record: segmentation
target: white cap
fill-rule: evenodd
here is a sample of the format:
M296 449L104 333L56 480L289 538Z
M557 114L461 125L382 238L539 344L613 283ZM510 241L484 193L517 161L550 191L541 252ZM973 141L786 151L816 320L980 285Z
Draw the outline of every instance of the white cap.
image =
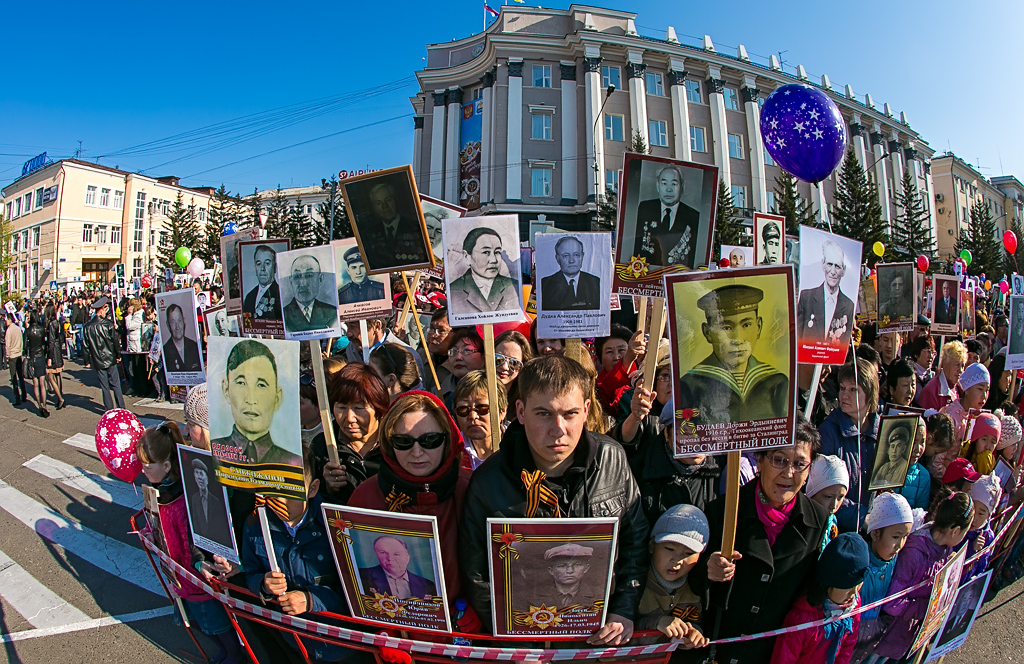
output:
M877 495L872 502L869 513L866 518L866 530L869 532L889 526L903 523L914 524L915 520L913 512L909 503L905 497L896 493L887 492Z
M1019 442L1024 434L1021 424L1016 417L1009 415L1001 415L1000 420L1001 424L1000 435L996 448L997 452L998 451L1011 446Z
M812 464L806 486L806 496L812 497L826 488L837 485L849 488L849 472L844 462L839 457L830 455L819 455Z
M987 506L991 516L999 502L1001 495L1001 489L998 477L994 473L989 475L984 475L970 486L969 494L972 500L981 502Z

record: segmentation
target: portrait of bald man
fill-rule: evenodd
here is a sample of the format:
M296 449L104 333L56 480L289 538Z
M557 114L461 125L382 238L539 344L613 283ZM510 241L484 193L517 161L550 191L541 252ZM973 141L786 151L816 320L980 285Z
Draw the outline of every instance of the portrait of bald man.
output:
M289 283L294 296L283 310L285 327L288 332L302 332L332 328L338 326L338 316L337 307L318 298L325 278L330 278L329 291L334 289L334 272L322 272L319 260L312 254L303 254L293 258L288 274Z
M841 246L833 240L827 239L821 244L821 257L820 266L823 277L822 283L818 286L800 291L797 310L798 338L805 340L824 340L831 343L840 342L845 337L847 341L852 332L855 310L852 299L842 292L841 283L849 267L847 258ZM808 280L812 278L809 273L800 275Z

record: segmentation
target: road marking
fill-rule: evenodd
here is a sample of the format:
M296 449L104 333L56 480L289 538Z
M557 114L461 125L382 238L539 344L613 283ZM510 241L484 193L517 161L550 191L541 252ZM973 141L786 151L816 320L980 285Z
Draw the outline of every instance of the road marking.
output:
M96 453L95 437L91 434L77 433L72 436L64 440L63 443L77 448Z
M74 555L109 573L157 595L164 595L161 584L155 574L147 556L142 550L102 535L77 523L69 521L59 513L46 507L0 480L0 507L43 537Z
M61 598L33 577L23 568L7 556L4 552L0 550L0 595L35 628L58 628L64 625L90 620L88 616Z
M115 480L92 473L44 455L38 455L32 459L24 463L23 466L53 480L58 481L67 486L105 501L135 510L141 509L143 502L141 495L137 493L133 485L119 480Z
M113 625L122 624L166 616L173 613L173 607L162 607L162 608L94 619L87 619L83 621L55 626L25 630L8 634L0 634L0 643L7 643L74 632L98 628Z

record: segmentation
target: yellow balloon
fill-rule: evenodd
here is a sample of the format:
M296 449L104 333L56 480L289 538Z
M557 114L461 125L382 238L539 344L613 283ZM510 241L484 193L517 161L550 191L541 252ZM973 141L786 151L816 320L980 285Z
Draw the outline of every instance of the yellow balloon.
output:
M990 290L992 285L990 280L986 280L984 284L984 288L987 290Z
M885 250L885 248L882 242L876 241L873 245L873 252L879 257L883 257Z

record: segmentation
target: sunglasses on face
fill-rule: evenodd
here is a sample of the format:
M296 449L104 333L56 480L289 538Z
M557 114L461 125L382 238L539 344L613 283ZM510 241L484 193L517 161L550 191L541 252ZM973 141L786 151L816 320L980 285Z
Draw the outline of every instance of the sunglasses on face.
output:
M495 354L495 366L498 367L505 365L513 372L518 372L523 367L523 363L521 360L500 354Z
M447 433L441 432L431 432L422 435L416 438L402 434L393 434L389 437L389 441L393 449L397 451L406 451L410 450L418 443L422 449L431 450L441 447L448 441L448 437Z
M460 406L456 407L456 416L465 418L469 416L470 412L474 412L478 415L482 416L487 416L489 413L489 404L481 404L473 407L467 406Z

